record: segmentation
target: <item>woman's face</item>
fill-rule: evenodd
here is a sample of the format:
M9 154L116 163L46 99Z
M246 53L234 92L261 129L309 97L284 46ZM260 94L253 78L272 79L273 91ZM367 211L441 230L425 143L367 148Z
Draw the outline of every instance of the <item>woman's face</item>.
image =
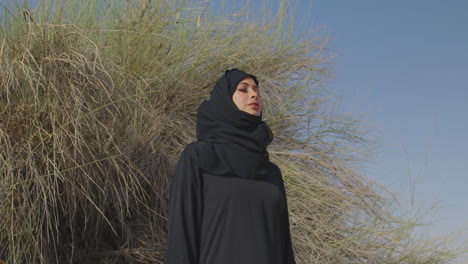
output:
M247 77L242 80L238 84L232 98L233 101L239 110L246 112L253 115L260 116L262 108L262 101L259 95L259 89L252 77Z

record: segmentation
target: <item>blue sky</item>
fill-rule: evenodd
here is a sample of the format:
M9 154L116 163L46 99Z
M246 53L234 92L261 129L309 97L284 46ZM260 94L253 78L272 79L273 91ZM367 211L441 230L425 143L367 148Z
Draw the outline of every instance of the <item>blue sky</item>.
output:
M468 130L468 1L457 0L441 1L430 0L396 1L376 1L364 0L348 1L318 0L308 1L302 0L297 2L296 20L298 31L308 27L320 28L319 32L330 37L329 47L338 55L333 61L333 71L336 77L328 86L341 98L341 113L357 116L366 115L363 119L366 126L372 129L371 135L378 143L377 155L373 159L373 163L367 166L368 176L377 179L401 197L404 208L430 208L435 202L438 208L422 221L433 222L429 227L420 228L419 233L430 237L455 232L459 233L468 227ZM465 230L459 241L468 243L468 235ZM414 191L409 190L414 186Z

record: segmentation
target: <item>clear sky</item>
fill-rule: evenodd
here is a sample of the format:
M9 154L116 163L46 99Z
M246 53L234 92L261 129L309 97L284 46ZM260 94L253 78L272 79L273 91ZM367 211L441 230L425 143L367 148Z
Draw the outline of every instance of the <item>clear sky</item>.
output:
M378 180L400 196L405 207L429 208L434 202L438 207L422 220L428 222L437 221L428 227L420 228L420 232L430 236L437 236L453 232L459 233L464 231L459 242L468 242L468 131L468 0L397 0L387 1L365 0L301 0L297 2L296 20L298 29L302 30L308 27L317 28L330 37L330 46L338 55L332 63L336 77L328 86L342 99L341 112L355 115L368 114L363 118L367 126L373 129L372 137L378 141L377 155L373 159L373 164L367 167L369 176Z

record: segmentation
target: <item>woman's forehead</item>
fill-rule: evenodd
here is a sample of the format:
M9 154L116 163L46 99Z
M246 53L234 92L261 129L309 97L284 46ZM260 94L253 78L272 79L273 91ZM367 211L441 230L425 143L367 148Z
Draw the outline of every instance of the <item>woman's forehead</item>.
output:
M239 82L238 84L248 84L253 86L258 87L257 83L255 81L252 77L248 76L246 77Z

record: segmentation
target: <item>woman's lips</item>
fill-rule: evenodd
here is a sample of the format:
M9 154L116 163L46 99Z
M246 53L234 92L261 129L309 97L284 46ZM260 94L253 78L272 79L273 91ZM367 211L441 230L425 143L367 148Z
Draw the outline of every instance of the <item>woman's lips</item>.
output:
M251 103L248 105L255 109L258 109L259 108L259 104L257 103Z

